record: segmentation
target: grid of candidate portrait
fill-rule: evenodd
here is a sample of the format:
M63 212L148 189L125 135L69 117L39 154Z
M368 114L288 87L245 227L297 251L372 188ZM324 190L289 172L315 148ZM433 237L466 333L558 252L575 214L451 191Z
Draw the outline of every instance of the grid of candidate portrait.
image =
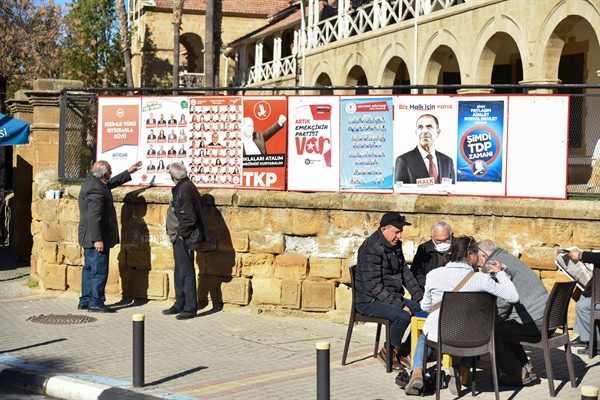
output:
M198 185L218 185L237 184L241 183L242 159L241 123L242 118L240 106L206 105L208 106L190 106L189 114L183 113L178 117L171 113L167 120L162 113L157 118L150 113L146 121L147 143L146 155L147 159L146 171L150 174L169 174L171 162L182 161L186 166L190 180Z
M367 181L372 181L375 185L384 184L384 179L381 168L377 166L385 156L385 152L381 149L386 140L387 125L383 116L362 115L348 118L348 130L351 134L352 148L348 155L349 160L353 163L353 174L350 178L349 184L363 184Z

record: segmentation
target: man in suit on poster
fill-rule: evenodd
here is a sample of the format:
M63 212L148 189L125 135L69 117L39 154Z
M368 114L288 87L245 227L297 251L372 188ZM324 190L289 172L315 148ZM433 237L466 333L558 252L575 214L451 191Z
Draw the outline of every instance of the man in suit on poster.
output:
M263 132L258 131L254 131L254 122L252 118L246 116L243 120L242 127L243 155L265 155L267 154L265 141L267 141L283 128L286 118L284 115L280 115L277 122L272 126Z
M454 185L455 181L455 172L453 160L448 156L434 149L434 144L441 132L437 118L431 114L424 114L417 119L415 135L417 135L418 145L412 150L397 157L395 164L395 177L394 181L401 181L405 184L412 184L417 183L417 179L433 177L436 184L442 183L442 178L449 178Z

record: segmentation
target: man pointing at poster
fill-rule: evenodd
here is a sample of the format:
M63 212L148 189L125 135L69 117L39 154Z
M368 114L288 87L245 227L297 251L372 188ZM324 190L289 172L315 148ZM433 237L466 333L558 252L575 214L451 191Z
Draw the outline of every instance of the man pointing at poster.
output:
M286 118L284 115L280 115L278 121L264 132L254 131L254 122L252 118L246 117L243 119L242 126L243 156L251 155L265 155L267 154L265 141L267 141L283 128Z
M415 135L417 135L418 145L412 150L397 157L395 164L395 181L401 181L405 184L415 184L420 179L432 177L435 184L442 183L442 178L449 178L454 185L455 181L455 172L453 160L445 154L435 150L434 144L441 133L438 120L436 117L430 114L424 114L417 119Z

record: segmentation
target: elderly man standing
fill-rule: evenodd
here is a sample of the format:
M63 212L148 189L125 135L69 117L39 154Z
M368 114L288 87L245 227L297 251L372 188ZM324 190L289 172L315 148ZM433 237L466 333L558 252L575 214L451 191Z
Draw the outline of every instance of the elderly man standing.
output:
M424 290L427 274L434 269L439 267L444 266L448 263L448 252L452 243L453 237L453 232L451 226L445 222L441 221L435 223L431 229L431 239L423 244L419 245L411 266L411 272L417 280L421 289Z
M93 165L91 176L84 181L78 199L80 218L78 229L79 244L84 248L84 265L82 272L81 296L79 302L78 309L93 312L114 312L114 310L105 306L105 288L108 276L109 257L110 249L116 245L119 241L116 211L113 202L111 189L121 185L131 180L131 174L141 169L142 165L141 161L135 163L127 170L111 178L112 172L110 164L106 161L98 161Z
M511 342L511 335L535 336L540 337L543 317L549 295L540 278L535 274L533 270L516 257L499 247L491 239L484 239L478 243L479 252L478 257L478 266L483 266L483 272L487 272L486 262L497 261L502 264L502 268L510 275L519 295L519 303L511 304L498 298L497 304L498 314L495 328L496 338L496 354L500 355L499 360L500 367L505 374L500 380L506 385L519 386L530 384L538 379L528 358L522 346L517 343Z
M396 212L389 212L384 214L381 220L379 229L363 242L358 251L358 260L355 275L356 310L363 315L389 319L391 323L391 346L393 346L393 369L398 370L404 369L400 361L400 348L402 339L406 329L410 323L411 316L421 310L419 304L423 297L423 293L408 267L403 254L401 238L404 226L410 226L405 217ZM386 358L385 347L379 353L380 360L385 363ZM404 298L404 286L408 289L412 299Z

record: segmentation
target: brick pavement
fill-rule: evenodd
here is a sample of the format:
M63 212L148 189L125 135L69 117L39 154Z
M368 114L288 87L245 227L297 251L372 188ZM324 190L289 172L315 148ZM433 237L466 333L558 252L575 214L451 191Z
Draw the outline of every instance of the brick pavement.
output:
M171 399L299 399L316 398L316 342L325 340L331 342L331 398L368 399L394 399L407 397L394 383L395 374L386 374L383 365L371 357L375 328L371 325L355 326L349 357L349 365L342 367L340 361L347 327L322 318L304 318L251 313L249 309L202 310L199 317L184 322L160 314L171 303L138 301L131 303L109 299L108 304L117 302L118 313L114 314L93 314L76 310L77 300L75 295L27 288L27 268L0 270L0 363L19 368L67 376ZM132 389L132 314L145 314L145 388ZM549 397L542 352L533 350L532 359L541 382L534 386L518 389L501 387L501 399L537 399ZM563 351L555 350L553 354L557 399L580 399L580 389L570 387ZM578 384L600 386L600 357L592 359L574 354ZM32 316L69 313L96 316L97 322L75 325L45 325L27 321ZM478 376L479 399L494 399L487 356L480 363L483 370ZM455 398L444 389L442 399ZM465 387L460 397L470 396L470 391Z

